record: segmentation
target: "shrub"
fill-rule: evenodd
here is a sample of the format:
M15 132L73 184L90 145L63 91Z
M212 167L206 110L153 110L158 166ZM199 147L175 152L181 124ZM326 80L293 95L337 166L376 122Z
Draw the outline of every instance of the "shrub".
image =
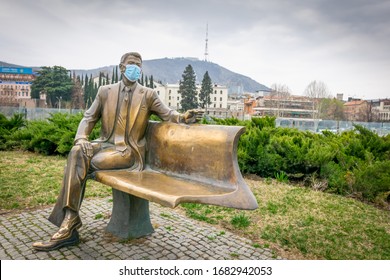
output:
M354 176L355 180L353 188L354 191L362 194L363 198L373 201L377 196L383 193L390 191L390 161L377 161L368 165L364 165L354 170Z
M326 131L321 134L301 131L296 129L275 127L272 118L253 118L252 121L227 120L215 120L217 124L231 125L242 125L246 126L246 132L242 135L238 144L238 162L242 172L256 174L262 177L276 177L282 180L286 177L291 178L315 178L322 185L316 189L321 189L343 195L359 194L363 197L372 201L377 195L390 191L389 181L390 151L390 136L381 137L361 126L355 126L355 130L336 134Z
M9 121L15 124L20 124L10 129L6 128L6 133L1 135L5 135L1 144L0 149L20 149L32 151L49 155L53 154L66 155L70 150L73 145L74 138L77 130L78 125L82 117L81 113L73 115L62 113L56 113L51 115L51 117L46 120L36 120L27 122L23 127L20 122L12 121L14 117ZM96 139L98 136L100 124L98 124L90 135L90 139Z

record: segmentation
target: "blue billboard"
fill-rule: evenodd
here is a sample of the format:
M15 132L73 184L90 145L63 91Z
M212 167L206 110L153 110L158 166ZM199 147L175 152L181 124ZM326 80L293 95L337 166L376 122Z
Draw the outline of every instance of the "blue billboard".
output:
M0 67L0 73L17 74L33 74L33 72L32 68L28 68L14 67Z

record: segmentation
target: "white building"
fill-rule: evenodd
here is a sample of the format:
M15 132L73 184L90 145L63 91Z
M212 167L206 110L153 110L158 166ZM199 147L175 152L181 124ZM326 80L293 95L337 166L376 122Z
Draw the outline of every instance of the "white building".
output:
M381 121L390 121L390 101L389 99L379 100L379 106L378 106L372 109L374 110L377 115L378 120Z
M163 85L155 82L155 90L159 96L162 101L168 106L173 109L177 110L181 109L181 95L179 92L179 84L167 84ZM228 89L226 86L216 85L216 83L213 87L213 91L210 96L211 100L211 104L209 105L208 109L212 110L219 109L228 109ZM197 85L197 98L199 103L199 94L201 89L201 85Z

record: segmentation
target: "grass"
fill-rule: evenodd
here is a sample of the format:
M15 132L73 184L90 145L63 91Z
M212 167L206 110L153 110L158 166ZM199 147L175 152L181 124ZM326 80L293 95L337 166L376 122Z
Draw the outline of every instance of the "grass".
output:
M58 195L60 191L64 168L66 161L65 157L55 156L45 156L33 153L25 152L8 152L0 151L0 210L2 212L13 209L19 209L49 205L55 203ZM91 180L88 180L85 197L105 197L111 194L111 188L103 185Z
M353 199L311 190L311 189L280 183L276 180L258 178L245 180L258 200L259 208L253 211L245 211L215 206L195 204L184 204L176 209L185 212L189 217L218 226L221 231L211 239L228 231L232 231L251 240L254 247L259 248L269 248L277 255L290 259L390 259L390 215L389 211L378 209ZM17 152L0 152L0 212L15 209L22 209L54 204L60 190L65 157L49 157L31 153ZM111 195L111 189L94 181L89 181L86 191L86 197L105 197ZM168 212L161 215L168 218L172 216Z
M205 205L184 204L180 207L192 218L201 217L201 221L209 221L251 239L256 246L269 247L277 251L280 256L293 259L390 259L390 211L381 210L353 199L311 190L306 188L288 185L273 180L271 184L269 180L255 180L245 179L258 200L259 208L253 211L234 210L222 207Z

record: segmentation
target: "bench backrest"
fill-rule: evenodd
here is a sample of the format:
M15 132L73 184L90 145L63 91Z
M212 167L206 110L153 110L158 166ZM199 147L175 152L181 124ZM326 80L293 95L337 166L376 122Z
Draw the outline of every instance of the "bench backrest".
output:
M162 123L150 122L147 133L147 141L148 145L146 162L148 167L152 169L169 175L214 185L218 187L226 188L234 190L242 179L237 162L237 145L240 135L245 131L245 127L235 126L205 125L191 125L168 123Z

